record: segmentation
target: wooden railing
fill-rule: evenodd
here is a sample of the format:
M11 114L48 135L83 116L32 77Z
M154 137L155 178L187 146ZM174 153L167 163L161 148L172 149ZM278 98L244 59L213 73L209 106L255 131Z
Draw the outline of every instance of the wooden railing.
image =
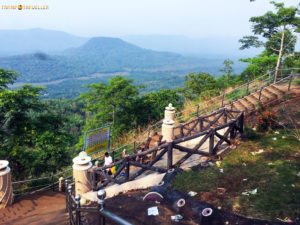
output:
M212 156L216 155L220 147L224 142L229 146L231 143L230 139L234 139L238 133L242 133L243 129L244 117L243 112L239 111L223 108L206 116L201 116L187 123L181 125L174 128L174 132L179 134L173 137L177 137L172 142L162 143L160 137L157 145L152 148L146 148L150 146L146 144L143 150L135 154L130 155L108 166L91 168L89 172L92 180L93 190L98 190L111 183L121 184L135 179L146 171L152 171L162 173L166 172L170 169L180 167L180 165L193 155L196 154L203 156ZM181 159L176 162L173 162L174 149L186 153ZM179 144L192 140L197 138L197 142L193 148L185 147ZM165 154L167 155L167 159L165 167L154 166L155 163L162 159ZM110 176L106 171L116 166L118 168L114 174ZM199 150L204 144L204 143L209 140L208 151ZM224 129L224 135L220 131ZM97 184L101 179L102 183ZM215 142L215 138L220 139ZM131 171L133 166L135 171Z

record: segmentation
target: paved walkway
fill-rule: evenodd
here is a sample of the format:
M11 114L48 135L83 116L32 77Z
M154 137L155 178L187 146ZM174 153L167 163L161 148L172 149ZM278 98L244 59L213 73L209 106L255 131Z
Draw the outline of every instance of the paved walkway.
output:
M45 191L39 193L31 194L16 199L14 204L4 209L0 209L0 224L11 225L48 225L52 224L61 225L68 225L68 215L65 210L65 195L62 193L50 191Z

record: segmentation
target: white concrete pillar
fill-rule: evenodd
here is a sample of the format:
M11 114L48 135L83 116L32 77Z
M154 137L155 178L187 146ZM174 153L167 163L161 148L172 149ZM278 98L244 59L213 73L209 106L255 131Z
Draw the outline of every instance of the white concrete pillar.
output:
M79 156L75 157L73 160L73 176L75 180L75 195L79 194L80 195L81 195L92 190L92 184L88 176L88 169L92 168L91 157L87 156L86 152L80 152Z
M168 106L169 107L165 107L164 118L166 120L173 120L174 122L175 118L175 109L170 102Z
M173 135L174 137L174 123L176 123L172 120L163 120L162 129L162 134L163 136L162 141L170 142L174 139Z
M163 124L162 125L162 134L163 138L162 141L171 142L174 138L174 130L175 108L171 105L173 104L169 103L168 107L165 108Z
M0 209L4 208L12 204L13 202L13 193L11 179L11 170L8 166L9 162L5 160L0 160Z

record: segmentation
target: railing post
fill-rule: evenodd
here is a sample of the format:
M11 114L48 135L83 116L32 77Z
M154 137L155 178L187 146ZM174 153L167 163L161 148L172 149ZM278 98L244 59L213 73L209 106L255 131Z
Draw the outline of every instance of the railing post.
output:
M58 187L60 193L61 191L62 193L63 185L63 177L60 177L59 180L59 189Z
M222 103L222 108L224 105L224 100L225 94L225 90L223 89Z
M231 140L235 138L235 122L232 122L230 125L230 138Z
M212 126L210 130L211 135L210 133L209 146L209 155L213 155L214 154L213 150L214 146L214 140L215 130Z
M291 84L294 77L294 73L292 70L290 77L288 88L288 91L290 91Z
M168 155L167 160L167 167L168 171L170 169L172 169L173 165L172 166L173 162L173 142L170 142L167 148L168 148L168 152L167 157Z
M203 118L201 117L199 117L199 127L200 125L199 129L200 127L200 132L204 131L203 130L203 125L204 127L203 122Z
M240 117L239 125L240 129L240 132L243 133L244 128L243 130L244 126L244 113L242 113Z
M76 225L80 225L81 223L81 215L79 210L77 210L78 209L80 208L80 196L78 193L75 197L76 208L76 212L75 211L76 217Z
M104 209L105 203L104 198L105 200L106 194L105 190L102 189L97 192L98 202L97 200L98 206L98 210L101 211ZM100 215L99 213L100 217L100 225L105 225L105 217Z
M68 196L68 179L66 179L65 182L65 193L66 197L65 195L66 199L66 211L68 211L68 203L69 205Z
M228 109L224 108L224 113L223 111L224 119L224 123L227 123L227 114L226 110Z
M67 192L67 205L68 203L67 207L69 215L70 224L73 224L73 220L72 207L72 203L70 203L70 199L72 194L72 186L70 185L68 185Z
M128 158L126 158L126 162L125 173L125 180L128 181L130 177L130 164Z
M250 94L249 93L249 82L248 80L247 86L246 95Z
M263 87L260 88L259 97L259 101L261 101L261 92L262 94Z
M199 117L199 103L197 106L197 117Z
M51 181L52 187L52 191L54 191L54 175L52 171L51 176Z

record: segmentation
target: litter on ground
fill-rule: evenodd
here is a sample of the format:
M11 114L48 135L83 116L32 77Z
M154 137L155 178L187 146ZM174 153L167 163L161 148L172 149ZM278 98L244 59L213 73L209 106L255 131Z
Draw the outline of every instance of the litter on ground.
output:
M177 222L179 222L179 220L183 219L183 215L182 217L179 213L178 215L171 216L171 220Z
M197 193L193 191L189 191L191 192L188 192L188 195L192 197L196 195L197 195Z
M157 206L152 207L148 208L148 216L153 215L154 216L159 215L159 214Z
M257 194L257 187L256 189L249 191L242 192L242 196L243 195L249 196L250 194L253 195Z

